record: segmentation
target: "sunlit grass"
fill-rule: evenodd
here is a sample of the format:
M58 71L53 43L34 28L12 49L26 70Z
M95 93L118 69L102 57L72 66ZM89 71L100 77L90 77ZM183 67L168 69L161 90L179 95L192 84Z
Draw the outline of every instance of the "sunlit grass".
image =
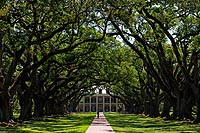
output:
M19 127L12 128L0 127L0 133L53 133L84 133L87 129L91 123L94 117L95 117L95 113L81 113L79 114L73 114L69 116L62 117L48 118L44 118L40 120L36 120L28 121L23 122L22 125L17 126Z
M110 124L115 132L116 133L182 133L186 132L184 133L196 132L194 133L200 132L200 124L184 124L180 122L176 121L165 121L160 118L151 118L144 116L140 116L131 114L127 114L109 113L105 113L105 115Z

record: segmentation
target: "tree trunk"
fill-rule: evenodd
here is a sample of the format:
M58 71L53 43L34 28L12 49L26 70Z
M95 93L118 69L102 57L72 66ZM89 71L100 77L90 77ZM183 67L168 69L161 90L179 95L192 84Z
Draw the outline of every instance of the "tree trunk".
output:
M187 101L184 108L184 114L185 118L190 120L194 120L194 117L192 115L192 108L194 105L193 101L191 101L187 103Z
M147 98L146 101L145 99L143 105L144 103L144 113L145 115L149 115L150 113L150 105L151 107L150 102Z
M194 121L194 123L200 123L200 100L197 104L197 115Z
M132 102L128 102L125 106L125 108L126 112L130 113L134 113L134 106Z
M64 115L65 111L64 113L64 105L62 104L57 104L56 108L55 109L55 114Z
M33 101L34 99L34 117L40 117L44 116L44 107L45 103L43 102L45 102L43 97L41 96L36 96L38 95L34 96Z
M11 120L10 111L10 106L9 99L10 101L8 93L3 92L1 93L0 94L0 122L9 122L10 118Z
M166 118L167 119L171 118L170 117L170 107L171 107L169 99L165 96L165 97L162 110L161 116Z
M7 89L5 91L5 88L3 88L4 76L3 77L2 63L3 59L2 61L3 47L3 43L2 41L4 34L1 30L0 32L0 122L8 122L10 119L10 106L9 99L10 101L9 95Z
M32 117L32 105L33 105L31 96L29 92L25 92L24 94L19 94L19 103L21 108L20 110L20 114L19 119L23 121L26 120L30 120Z
M193 119L192 112L192 107L194 104L192 97L194 96L191 90L188 86L184 86L184 83L183 85L184 89L180 90L182 91L177 91L176 96L176 100L173 100L174 105L173 105L175 110L174 111L174 118L179 120L190 119L192 120Z
M186 88L188 89L184 91L184 104L185 102L184 107L184 117L187 119L194 120L194 117L192 115L192 108L195 104L194 98L194 94L192 90L191 92L191 88Z
M157 99L155 99L151 102L150 111L150 116L152 117L156 117L160 115L159 110L159 103Z
M139 103L134 104L134 113L137 114L142 114L144 110L143 109L143 104L142 106L141 102L137 102Z
M48 100L46 105L45 106L45 114L48 115L59 115L57 114L61 115L64 115L64 105L62 104L58 104L56 100L54 99L50 99L52 100Z
M47 100L47 101L45 105L45 115L49 115L53 114L54 104L53 105L53 101L54 100L51 99Z
M67 105L69 110L67 111L72 112L76 112L77 110L76 109L77 105L78 105L76 101L72 100L74 101L72 101Z
M197 115L194 121L192 122L196 123L200 123L200 96L198 96L200 95L196 96L196 100L197 110L197 114L195 115Z

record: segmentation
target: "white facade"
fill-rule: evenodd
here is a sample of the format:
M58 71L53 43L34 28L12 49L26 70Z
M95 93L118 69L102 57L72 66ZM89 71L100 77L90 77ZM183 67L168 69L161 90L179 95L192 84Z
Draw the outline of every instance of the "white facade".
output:
M122 111L122 110L124 107L122 103L121 103L119 99L114 98L107 94L94 94L96 95L88 96L84 96L78 106L78 111L81 112L98 112L96 111L103 112L118 112Z

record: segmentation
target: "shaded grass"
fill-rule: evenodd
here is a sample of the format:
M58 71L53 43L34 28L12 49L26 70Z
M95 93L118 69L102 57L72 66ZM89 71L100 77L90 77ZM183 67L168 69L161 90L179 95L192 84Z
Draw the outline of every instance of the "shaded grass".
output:
M69 116L62 117L44 118L41 120L36 120L26 121L17 127L9 128L4 127L0 127L0 133L53 133L84 133L87 129L91 123L94 117L95 117L95 113L82 113L78 114L73 114Z
M140 116L132 114L127 114L109 113L105 113L105 115L108 121L112 127L115 132L116 133L158 133L181 133L200 132L200 124L189 124L183 123L176 121L164 121L163 119L159 118L151 118L144 116L140 115Z

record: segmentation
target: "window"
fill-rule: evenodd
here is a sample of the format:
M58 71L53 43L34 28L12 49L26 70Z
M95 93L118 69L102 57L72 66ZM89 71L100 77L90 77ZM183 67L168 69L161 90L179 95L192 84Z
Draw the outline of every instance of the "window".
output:
M103 97L98 97L98 103L103 103Z
M98 110L99 112L103 112L103 104L99 104L98 106Z
M90 110L89 106L87 104L85 107L85 112L89 112Z
M111 97L113 98L111 98L111 103L116 103L116 98Z
M110 110L110 106L109 105L105 105L105 112L109 112Z
M92 97L91 99L91 103L96 103L96 97Z
M92 105L91 107L91 111L94 112L96 112L96 105Z
M116 106L111 106L111 110L112 112L116 112Z
M85 97L85 103L89 103L90 102L90 98L89 97Z
M110 97L105 97L105 103L110 103Z

